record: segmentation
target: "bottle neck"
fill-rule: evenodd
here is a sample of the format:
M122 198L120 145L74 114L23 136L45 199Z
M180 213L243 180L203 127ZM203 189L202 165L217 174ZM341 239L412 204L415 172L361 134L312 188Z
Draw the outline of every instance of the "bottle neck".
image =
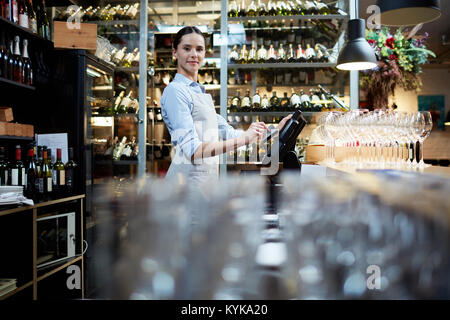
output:
M57 151L57 161L60 162L61 160L61 151L59 148Z
M21 161L21 150L22 149L18 148L16 150L16 161Z
M23 58L29 58L28 54L27 45L27 41L25 40L23 44Z
M20 52L19 41L16 38L15 42L14 53L14 55L20 56Z

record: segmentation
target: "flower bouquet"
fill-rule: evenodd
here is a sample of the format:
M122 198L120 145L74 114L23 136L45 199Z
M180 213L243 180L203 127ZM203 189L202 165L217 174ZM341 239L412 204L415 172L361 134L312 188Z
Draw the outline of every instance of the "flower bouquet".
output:
M425 42L428 37L428 32L421 36L410 36L407 31L399 28L394 35L390 34L389 28L385 27L379 30L366 30L366 38L376 53L378 64L376 68L362 72L361 77L361 89L366 93L369 106L376 108L387 108L388 104L389 96L394 94L397 84L407 91L414 90L419 90L422 85L419 75L422 71L420 65L427 63L429 55L435 57L435 54L431 51L426 49Z

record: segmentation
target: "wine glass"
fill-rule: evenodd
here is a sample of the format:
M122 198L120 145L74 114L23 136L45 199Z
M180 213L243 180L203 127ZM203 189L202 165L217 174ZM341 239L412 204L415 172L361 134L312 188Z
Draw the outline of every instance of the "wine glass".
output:
M419 138L419 144L420 158L419 167L423 168L429 166L424 163L423 158L423 142L428 138L431 133L433 127L433 123L431 113L428 111L420 111L420 114L422 114L424 121L424 127L421 135Z
M410 133L412 138L413 138L411 142L412 142L414 147L413 150L413 158L412 163L413 167L417 167L419 164L417 160L417 143L425 132L425 119L424 115L420 112L416 112L411 114L410 119Z

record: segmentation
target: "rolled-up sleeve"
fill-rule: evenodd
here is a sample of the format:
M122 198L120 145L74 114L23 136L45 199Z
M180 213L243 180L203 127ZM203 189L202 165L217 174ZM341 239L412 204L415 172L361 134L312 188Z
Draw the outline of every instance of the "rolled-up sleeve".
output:
M243 134L243 130L234 129L231 125L229 125L225 119L220 115L217 115L217 119L218 125L219 135L222 139L223 140L238 138Z
M171 136L171 140L174 146L178 146L184 156L190 159L201 144L201 142L196 132L191 112L192 106L191 98L189 92L181 86L183 85L171 84L166 87L161 98L161 110L162 116Z

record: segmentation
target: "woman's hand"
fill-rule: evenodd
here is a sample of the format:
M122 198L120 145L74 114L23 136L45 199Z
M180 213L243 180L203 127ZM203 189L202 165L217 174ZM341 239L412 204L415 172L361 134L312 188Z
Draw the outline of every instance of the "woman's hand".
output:
M281 120L279 124L278 123L277 128L280 132L283 127L284 127L287 122L288 121L292 118L292 114L288 115L290 116L287 116Z
M269 129L267 125L263 122L255 122L250 125L250 126L247 131L246 130L242 136L242 139L244 139L244 144L251 144L257 141L259 137L263 136Z

